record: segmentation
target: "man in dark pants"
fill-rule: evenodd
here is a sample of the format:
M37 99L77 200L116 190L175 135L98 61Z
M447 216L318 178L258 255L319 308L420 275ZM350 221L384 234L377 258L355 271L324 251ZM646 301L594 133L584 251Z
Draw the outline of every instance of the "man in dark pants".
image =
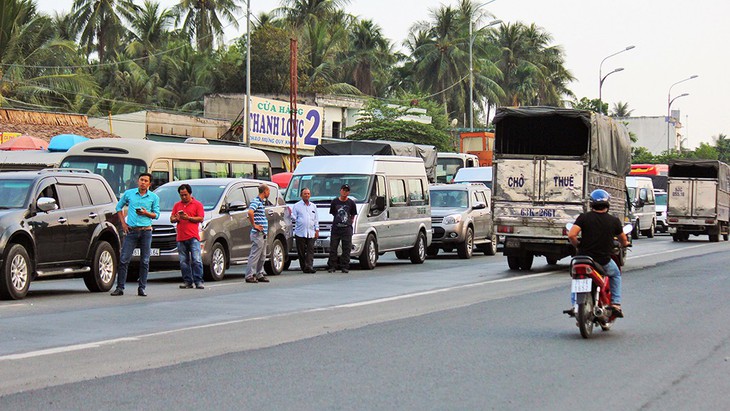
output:
M319 233L319 225L316 205L309 201L312 192L307 188L303 188L300 193L302 199L292 207L292 217L295 221L294 232L298 256L301 268L304 273L315 273L316 271L313 266L314 245Z
M330 214L333 215L333 219L330 237L330 247L328 263L328 272L333 273L338 269L341 269L343 273L348 273L352 243L354 217L357 215L357 211L355 202L349 198L350 189L349 185L345 184L341 186L339 197L332 200L330 208ZM340 243L342 247L342 253L338 259L337 250Z
M121 197L116 207L125 235L122 247L117 279L117 287L110 295L115 296L122 296L127 278L128 267L136 247L140 249L140 260L138 288L138 296L147 297L146 289L152 238L152 219L158 219L160 214L159 197L149 190L152 175L148 173L140 173L138 180L138 188L126 190ZM123 208L127 206L127 214L125 219Z

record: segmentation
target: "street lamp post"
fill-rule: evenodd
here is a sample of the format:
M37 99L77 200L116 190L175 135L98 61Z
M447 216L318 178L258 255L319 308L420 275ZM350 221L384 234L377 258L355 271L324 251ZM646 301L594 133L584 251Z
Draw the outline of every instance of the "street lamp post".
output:
M497 0L492 0L481 4L474 9L471 16L469 16L469 91L469 125L470 131L473 131L473 83L474 79L473 72L473 44L474 40L473 31L473 13L480 8L489 4ZM485 27L489 27L501 23L501 20L494 20Z
M609 58L621 53L628 51L636 47L634 45L630 45L623 49L610 55L605 57L601 62L599 66L599 111L602 105L602 101L601 90L603 82L605 78L602 74L602 66L605 61ZM606 75L606 77L616 71L616 70Z
M599 86L599 111L602 111L602 98L601 94L602 86L606 78L610 75L624 70L625 69L621 67L615 69L604 76L600 79Z
M689 95L686 93L679 96L674 99L671 98L671 90L675 85L694 79L698 77L698 75L692 75L692 76L676 82L671 85L668 92L667 117L666 116L667 128L667 150L669 153L670 147L670 132L671 114L670 109L672 102L678 98L683 97Z
M244 114L243 123L244 129L243 136L245 143L245 145L250 147L250 132L249 128L250 108L250 93L251 83L250 79L251 75L251 62L250 58L251 50L250 21L250 0L246 0L247 10L247 21L246 30L247 30L246 41L246 99L244 107Z

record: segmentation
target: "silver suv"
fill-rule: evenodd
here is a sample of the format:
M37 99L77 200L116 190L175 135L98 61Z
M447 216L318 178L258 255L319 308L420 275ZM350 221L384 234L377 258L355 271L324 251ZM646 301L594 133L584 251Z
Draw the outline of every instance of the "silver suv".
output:
M460 258L468 259L472 257L474 247L488 255L494 255L497 250L497 237L494 232L492 216L490 208L491 190L481 183L462 183L458 184L440 184L430 186L430 197L432 218L433 240L427 251L428 256L436 256L440 250L450 252L456 249Z
M258 187L262 182L270 186L270 195L265 208L269 224L267 239L267 247L268 257L264 267L268 275L278 275L289 266L287 251L291 246L292 232L290 213L281 196L277 184L268 181L234 178L211 178L176 181L164 184L154 191L160 198L161 215L158 220L153 221L152 248L150 260L150 270L168 267L179 267L175 225L170 222L170 214L174 204L180 200L177 188L184 183L189 184L193 190L192 196L203 204L205 216L200 226L202 259L206 279L215 281L222 280L226 269L233 265L238 265L247 263L251 247L250 234L251 228L247 212L250 201L258 195Z

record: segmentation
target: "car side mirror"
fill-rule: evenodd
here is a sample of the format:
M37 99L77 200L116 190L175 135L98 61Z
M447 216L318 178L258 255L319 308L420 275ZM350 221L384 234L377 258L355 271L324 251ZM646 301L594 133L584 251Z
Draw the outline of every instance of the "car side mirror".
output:
M486 208L486 204L482 202L476 202L473 206L472 208L476 210L481 209L482 209Z
M237 200L239 201L234 201L230 203L226 206L226 211L229 212L238 211L242 211L246 209L246 205L243 201Z
M58 209L58 207L54 198L46 197L40 197L37 201L36 205L38 209L44 212L52 211L53 210Z
M377 196L375 199L375 209L382 211L385 209L385 197L383 196Z

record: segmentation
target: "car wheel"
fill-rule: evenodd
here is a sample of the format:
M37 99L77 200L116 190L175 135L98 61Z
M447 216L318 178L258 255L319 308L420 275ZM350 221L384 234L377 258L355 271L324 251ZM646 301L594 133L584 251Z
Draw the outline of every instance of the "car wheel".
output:
M473 254L474 239L473 230L471 227L467 227L467 229L464 242L458 244L457 248L458 256L462 259L470 259Z
M287 258L285 264L284 262L283 270L285 271L289 269L292 261L290 258Z
M419 231L416 243L412 249L410 253L410 261L414 264L422 264L426 259L426 239L424 233Z
M426 252L428 256L432 257L437 256L440 250L438 247L432 245L428 247Z
M492 234L491 238L491 242L484 251L485 255L495 255L497 252L498 239L496 234Z
M655 224L653 220L650 227L651 228L641 233L644 235L648 238L653 238L654 236L655 228Z
M396 258L400 260L405 260L410 258L410 249L405 249L407 250L396 250L395 253Z
M369 234L366 240L363 250L359 257L359 261L360 265L363 269L370 270L374 269L376 265L378 257L378 247L377 242L375 238L372 234Z
M30 282L32 267L32 263L26 250L21 244L12 244L7 253L2 271L2 278L0 282L0 298L7 300L15 300L24 298L27 294Z
M631 233L632 239L638 239L640 238L640 234L641 232L639 224L639 220L636 220L633 229Z
M284 269L284 265L286 258L286 251L281 240L277 238L273 241L272 249L269 261L264 262L264 266L265 272L269 275L278 275L282 273Z
M224 247L219 241L213 244L211 251L211 260L210 265L205 266L205 275L207 280L212 281L219 281L223 279L225 274L227 261L227 255Z
M104 292L108 291L113 287L117 269L117 256L115 251L111 245L105 241L100 241L96 248L92 262L92 270L84 276L84 282L90 292Z

